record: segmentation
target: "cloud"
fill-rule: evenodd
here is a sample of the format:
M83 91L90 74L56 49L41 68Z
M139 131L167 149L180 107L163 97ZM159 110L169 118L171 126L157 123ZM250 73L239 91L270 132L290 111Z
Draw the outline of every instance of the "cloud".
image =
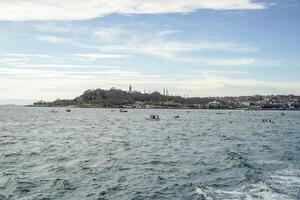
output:
M231 59L213 58L215 59L209 58L200 58L182 57L178 57L180 58L176 58L176 60L186 62L195 62L201 64L213 66L245 66L262 64L265 63L255 58L241 58Z
M72 69L76 69L80 68L87 69L93 68L98 69L118 69L119 67L112 66L108 66L92 65L87 65L69 64L62 64L52 63L48 63L46 64L20 64L14 65L14 67L19 68L21 67L26 68L59 68ZM4 68L0 68L0 70L2 69Z
M40 58L52 58L51 56L44 54L28 54L14 53L10 53L8 54L0 54L0 56L16 57L25 58L33 58L31 57Z
M259 52L259 49L247 45L229 42L189 42L166 40L148 40L144 39L136 39L130 40L126 42L122 42L115 44L88 45L82 44L75 44L83 48L92 49L96 49L99 51L108 53L129 54L137 54L152 55L174 60L186 62L202 62L206 61L205 64L210 64L221 65L221 62L205 60L201 58L185 57L178 54L183 53L206 51L236 52L237 53L250 53ZM231 63L236 65L241 64L249 64L255 61L251 58L235 60L228 60L230 59L222 60L229 64Z
M112 41L119 37L121 34L125 32L125 31L117 27L109 27L107 28L98 29L100 28L96 29L98 30L93 31L93 34L98 37L107 41Z
M114 45L106 45L99 47L94 45L94 48L105 50L118 50L142 52L153 54L166 54L172 52L197 51L209 50L218 51L242 52L257 52L258 49L241 44L228 42L193 42L193 43L185 41L185 42L181 41L159 40L152 40L148 41L130 41L126 43Z
M175 54L173 55L171 54L169 58L170 58L176 61L183 62L188 62L201 64L205 65L216 66L236 66L249 65L260 64L264 64L268 63L264 61L264 62L254 58L239 58L231 59L217 58L219 57L213 58L200 57L192 56L194 57L188 56L179 56Z
M49 55L39 54L30 54L12 53L8 53L6 54L0 54L0 64L12 65L25 64L30 61L32 60L43 59L49 59L53 58L53 57Z
M12 0L8 1L0 1L0 20L17 21L44 20L85 20L100 17L114 13L125 14L154 14L177 13L188 13L196 11L200 9L227 10L251 10L264 9L268 6L264 3L256 3L250 0L228 0L224 1L218 0L174 0L170 1L148 0L140 1L142 0L113 0L109 1L105 0L91 0L87 1L77 0L25 0Z
M9 65L21 67L46 67L65 68L69 68L90 67L100 67L98 66L85 65L71 64L67 64L65 63L71 62L75 60L84 61L95 61L101 59L118 59L131 57L131 55L125 54L116 54L100 53L96 52L95 53L91 53L69 54L63 54L59 56L56 56L44 54L24 54L18 53L0 54L0 64L4 64ZM45 65L45 62L49 62L47 63ZM53 41L49 42L52 43ZM52 63L55 62L57 63Z
M64 26L58 26L56 23L52 22L44 22L42 23L36 23L32 24L32 27L36 30L40 32L53 33L64 33L71 32L72 30L72 28L67 24L62 25Z
M38 36L37 39L43 41L54 44L74 44L71 40L63 37L52 36L48 35L41 35L43 36Z
M86 44L72 40L72 39L61 37L45 35L40 36L36 39L55 44L69 44L81 49L93 49L99 51L91 54L68 54L71 56L75 56L75 58L87 61L94 61L98 59L111 58L123 58L132 56L132 54L137 54L152 55L183 62L196 62L205 64L218 66L225 65L234 65L232 66L255 64L257 61L253 58L227 59L222 59L210 60L206 58L190 57L179 55L181 53L208 51L233 52L240 53L256 53L260 51L258 48L239 43L229 42L215 42L205 41L195 42L175 40L170 40L163 38L166 35L177 33L180 31L169 30L157 32L156 33L158 39L150 39L144 36L137 36L128 38L121 41L114 41L113 38L116 38L120 34L126 32L119 28L113 29L114 30L118 30L115 35L109 36L112 29L108 28L104 28L101 32L101 38L106 40L105 42L101 41L98 41L93 44Z
M130 55L120 54L112 54L96 53L92 53L88 54L69 54L66 56L72 57L70 58L86 61L94 61L100 59L108 59L121 58L125 58L130 57Z
M213 65L220 66L222 65L233 66L248 65L255 64L259 62L255 59L253 58L242 58L240 59L234 59L214 60L210 61L210 63L208 64Z

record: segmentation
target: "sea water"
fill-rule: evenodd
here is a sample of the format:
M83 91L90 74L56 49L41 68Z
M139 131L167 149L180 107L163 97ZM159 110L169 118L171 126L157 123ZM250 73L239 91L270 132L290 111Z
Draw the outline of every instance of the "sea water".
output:
M68 113L62 108L57 108L57 113L50 112L52 108L0 107L0 199L22 199L26 200L35 199L113 199L121 200L158 199L262 199L279 200L300 199L300 112L285 111L283 116L280 111L267 111L191 110L188 114L187 110L130 110L126 113L121 113L117 110L105 109L88 109L74 108ZM144 118L151 114L160 114L161 121L149 121ZM272 121L263 122L264 118ZM181 118L175 119L175 115Z

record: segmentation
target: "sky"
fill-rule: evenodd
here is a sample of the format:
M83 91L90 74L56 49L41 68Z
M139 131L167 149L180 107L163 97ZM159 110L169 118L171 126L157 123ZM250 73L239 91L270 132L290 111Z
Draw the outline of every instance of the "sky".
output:
M233 96L263 94L293 94L300 95L300 0L294 0L173 0L57 0L0 0L0 103L19 102L27 102L39 100L71 99L82 94L84 90L99 88L107 89L114 87L127 90L130 84L138 91L162 91L167 88L170 94L175 94L204 97L209 96Z

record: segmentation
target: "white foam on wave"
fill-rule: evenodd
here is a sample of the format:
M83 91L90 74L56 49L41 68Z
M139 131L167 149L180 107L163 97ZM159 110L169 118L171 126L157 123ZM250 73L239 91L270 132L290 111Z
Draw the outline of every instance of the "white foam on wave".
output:
M295 195L293 196L298 195L300 194L296 191L300 191L300 170L295 168L291 166L287 168L282 170L275 171L274 173L270 174L268 178L268 182L273 185L273 187L277 188L279 190L283 191L288 194Z
M209 197L205 191L204 190L204 189L197 187L196 189L196 193L200 195L199 196L203 197L205 200L213 200L213 198Z
M255 163L260 164L284 164L284 162L283 161L271 160L255 160Z
M261 183L251 184L242 187L235 190L221 190L210 187L206 188L207 189L196 188L196 193L200 195L202 197L207 200L213 200L212 196L216 198L217 199L240 200L238 199L251 200L255 199L268 200L292 200L292 198L291 198L286 195L277 193L270 188L264 183L260 182Z
M253 199L253 196L257 196L259 198L257 199L272 200L283 200L283 199L287 200L291 200L291 198L284 194L281 194L274 191L264 183L262 182L258 182L260 183L249 185L248 187L242 188L247 194L247 198L245 199Z
M294 185L296 184L300 186L300 177L289 176L285 176L275 175L274 176L270 176L272 179L273 180L278 183L282 184L286 184L290 185L290 184Z

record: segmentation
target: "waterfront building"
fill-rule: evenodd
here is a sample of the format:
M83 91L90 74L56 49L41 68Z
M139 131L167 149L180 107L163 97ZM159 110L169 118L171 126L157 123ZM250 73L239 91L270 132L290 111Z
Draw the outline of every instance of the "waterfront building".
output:
M216 101L212 101L214 102L209 102L207 107L210 109L220 109L221 107L221 103L220 103Z

